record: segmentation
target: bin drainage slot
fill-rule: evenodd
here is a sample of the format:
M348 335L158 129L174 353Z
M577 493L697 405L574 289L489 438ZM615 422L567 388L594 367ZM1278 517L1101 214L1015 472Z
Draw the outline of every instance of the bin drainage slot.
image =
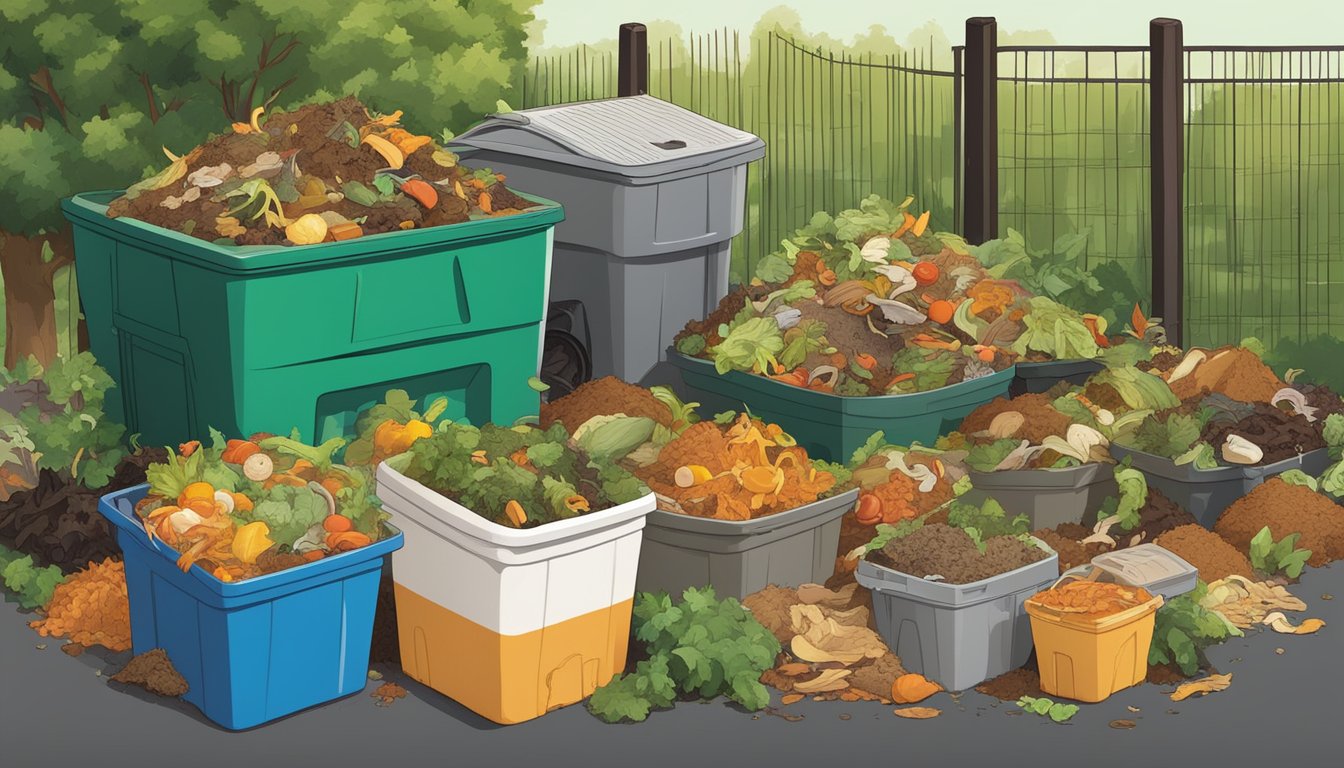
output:
M665 150L686 149L687 143L681 140L666 140L668 141L656 142L651 142L652 145Z

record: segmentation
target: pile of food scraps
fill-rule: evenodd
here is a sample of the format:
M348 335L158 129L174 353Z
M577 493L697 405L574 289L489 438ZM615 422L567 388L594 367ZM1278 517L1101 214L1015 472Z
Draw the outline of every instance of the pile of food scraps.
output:
M431 435L415 440L408 450L386 461L394 469L496 524L514 528L529 528L598 511L646 496L649 489L615 461L649 439L657 423L648 417L604 416L588 420L571 435L559 421L544 430L533 427L514 428L488 424L479 428L462 423L442 422Z
M1244 551L1237 548L1215 533L1198 524L1187 524L1172 529L1156 537L1154 543L1178 555L1196 568L1200 579L1208 584L1230 576L1252 577L1254 570Z
M123 563L109 558L99 563L90 563L86 569L77 572L56 587L50 600L43 610L45 616L29 624L41 637L61 637L81 646L101 645L113 651L125 651L131 649L131 632L128 594Z
M1075 523L1063 523L1051 529L1036 530L1033 535L1044 541L1060 555L1060 573L1091 561L1097 555L1147 542L1154 542L1165 533L1179 527L1199 524L1196 518L1156 489L1142 486L1142 494L1130 503L1139 505L1136 511L1127 510L1124 516L1117 515L1122 501L1118 498L1108 499L1099 513L1100 519L1095 527L1089 527ZM1127 493L1134 494L1134 485L1130 483L1125 486Z
M248 123L234 123L231 130L179 156L164 148L171 164L156 175L134 184L109 205L108 216L134 218L201 239L240 245L307 245L387 232L455 224L477 217L510 215L535 205L503 186L503 177L486 169L472 170L460 164L455 154L438 146L431 137L413 134L400 125L402 111L376 116L354 97L308 105L291 112L267 113L258 106Z
M1114 583L1083 580L1072 580L1036 594L1027 600L1032 603L1063 613L1076 615L1080 617L1097 618L1117 614L1148 602L1154 598L1141 587L1135 587Z
M625 382L612 375L583 383L571 393L554 401L541 404L540 425L544 430L556 422L564 424L567 429L574 430L595 416L618 414L647 417L668 428L674 427L673 414L667 403L659 398L655 391ZM654 389L658 391L665 391L663 387Z
M1109 438L1099 429L1114 423L1113 416L1104 426L1093 414L1085 400L1075 391L1054 396L1047 394L1026 394L1010 399L998 398L972 412L963 422L958 435L949 437L951 442L967 449L965 463L971 469L983 472L1074 467L1089 463L1110 463Z
M871 700L891 703L895 683L907 673L873 628L869 595L854 582L835 590L811 583L794 589L772 585L743 599L743 603L760 623L775 635L782 649L773 668L762 675L762 682L795 698L785 698L786 703L810 695L822 700Z
M778 425L766 423L740 413L723 425L711 420L692 424L660 449L654 462L634 468L635 474L659 495L660 508L679 513L724 520L749 520L789 510L814 502L837 486L837 478L830 470L822 469Z
M1252 540L1264 527L1268 527L1275 542L1295 532L1301 535L1296 545L1312 552L1308 564L1318 567L1344 558L1344 507L1308 487L1291 484L1278 477L1267 480L1224 511L1214 528L1216 533L1240 551L1248 552Z
M989 537L978 543L965 529L945 524L932 524L923 526L906 535L895 538L865 556L868 560L900 572L923 578L938 576L942 582L952 584L971 583L1002 574L1045 559L1050 556L1048 552L1018 536L1006 535Z
M1222 466L1254 466L1272 463L1326 447L1324 427L1326 422L1310 414L1281 409L1267 402L1251 403L1235 400L1224 394L1208 394L1156 412L1129 431L1116 437L1114 442L1131 449L1171 459L1178 465L1190 464L1197 469L1210 469Z
M186 694L189 689L188 683L176 669L163 649L153 649L132 658L123 669L110 678L114 682L141 687L154 694L166 697L179 697Z
M372 492L372 482L363 470L336 463L333 455L347 443L338 437L314 447L294 439L262 433L246 440L230 439L211 429L211 446L193 440L171 451L167 461L147 468L148 494L135 506L147 533L181 553L177 565L185 572L195 564L222 581L239 581L298 566L373 543L385 535L384 514Z

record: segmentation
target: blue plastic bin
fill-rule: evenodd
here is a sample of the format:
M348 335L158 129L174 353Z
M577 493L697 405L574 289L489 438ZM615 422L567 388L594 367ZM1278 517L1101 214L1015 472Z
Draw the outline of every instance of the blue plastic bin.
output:
M404 544L399 530L374 544L284 571L233 583L221 582L196 565L186 574L174 564L180 553L146 535L133 506L147 494L148 485L140 485L101 497L98 510L116 527L118 542L124 553L134 654L162 648L190 686L183 698L198 707L206 717L229 730L247 729L365 689L379 579L385 558Z

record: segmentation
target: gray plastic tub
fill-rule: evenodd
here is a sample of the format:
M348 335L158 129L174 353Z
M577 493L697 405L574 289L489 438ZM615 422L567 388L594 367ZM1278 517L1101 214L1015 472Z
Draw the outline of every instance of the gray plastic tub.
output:
M742 598L771 584L791 587L825 581L834 573L842 516L853 507L858 495L857 488L795 509L747 521L727 521L656 510L647 517L635 589L644 592L664 591L676 596L689 587L713 586L718 597Z
M950 691L961 691L1026 664L1033 646L1029 620L1024 607L1025 600L1054 583L1058 577L1058 555L1040 539L1032 540L1051 555L1046 559L988 579L967 584L950 584L905 574L863 559L855 572L858 583L872 591L874 616L879 633L907 670L922 674Z
M1273 463L1259 466L1226 466L1208 470L1197 469L1191 464L1177 466L1173 460L1111 444L1111 453L1119 462L1129 457L1131 465L1145 473L1150 486L1155 487L1174 502L1191 513L1204 527L1212 529L1225 509L1269 478L1291 469L1300 469L1313 477L1321 475L1329 465L1328 449L1318 449Z
M1197 585L1198 573L1195 567L1171 551L1152 543L1145 543L1121 550L1099 554L1088 564L1080 565L1065 572L1061 577L1074 576L1086 579L1095 568L1098 572L1097 581L1107 581L1143 588L1151 594L1160 595L1167 600L1192 591Z
M975 495L991 497L998 501L1010 517L1025 513L1030 518L1032 530L1051 528L1064 523L1095 523L1096 512L1107 498L1118 493L1110 464L1089 463L1075 467L1056 469L1031 469L985 472L973 470L969 472Z
M471 159L506 175L511 185L551 197L565 206L566 222L556 229L549 299L582 301L592 331L593 376L615 375L627 381L644 384L666 383L670 376L660 363L673 337L688 321L702 319L715 309L728 290L731 239L743 230L747 164L764 156L762 139L647 95L538 108L492 116L453 142L471 148Z
M1013 383L1010 388L1010 395L1015 396L1028 393L1044 393L1063 380L1075 385L1081 385L1092 375L1103 370L1103 364L1097 360L1079 359L1077 360L1060 360L1041 362L1018 362Z

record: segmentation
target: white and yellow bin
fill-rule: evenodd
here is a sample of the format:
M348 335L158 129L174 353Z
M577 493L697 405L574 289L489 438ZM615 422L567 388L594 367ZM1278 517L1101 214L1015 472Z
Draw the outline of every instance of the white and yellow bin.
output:
M496 723L520 723L584 699L624 669L629 638L633 597L645 518L657 505L653 494L604 510L524 530L497 525L382 463L377 472L378 494L393 523L404 532L406 546L392 557L402 667L406 674Z

